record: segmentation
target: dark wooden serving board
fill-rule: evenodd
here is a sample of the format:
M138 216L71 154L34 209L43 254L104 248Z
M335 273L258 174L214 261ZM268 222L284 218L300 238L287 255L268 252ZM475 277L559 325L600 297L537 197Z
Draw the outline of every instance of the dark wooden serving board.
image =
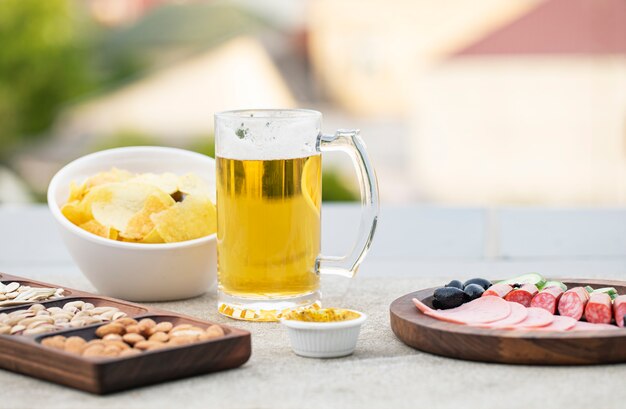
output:
M98 394L105 394L159 382L238 367L245 363L251 355L251 338L249 332L220 324L226 333L223 337L170 348L148 351L129 357L101 358L87 358L41 345L41 339L55 335L80 336L88 340L96 338L95 331L102 323L79 328L67 329L34 336L14 335L0 335L0 368ZM176 325L187 323L206 328L214 323L175 313L81 291L53 284L40 282L0 272L0 282L16 281L34 287L47 287L64 288L67 295L63 298L39 303L47 307L61 306L70 301L83 300L98 306L114 306L134 319L151 318L158 322L166 320ZM0 313L29 308L32 303L20 306L0 308Z
M476 361L515 364L550 365L576 365L599 364L626 362L626 329L615 330L550 332L486 329L440 321L425 315L414 306L411 299L415 297L431 307L434 289L430 288L408 294L397 299L390 306L391 327L396 336L406 344L414 348L427 352L448 357ZM590 285L595 288L606 287L615 287L621 295L626 293L626 282L620 281L569 279L558 279L570 287Z

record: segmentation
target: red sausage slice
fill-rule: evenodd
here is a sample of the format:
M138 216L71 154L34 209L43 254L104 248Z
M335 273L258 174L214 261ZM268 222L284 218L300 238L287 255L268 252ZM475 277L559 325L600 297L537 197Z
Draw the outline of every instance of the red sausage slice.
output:
M551 287L545 288L540 292L534 296L532 300L530 305L531 307L542 308L554 315L556 312L558 303L564 291L561 287L555 286Z
M508 302L500 298L494 297L482 297L464 304L456 308L445 310L434 310L415 298L411 299L418 309L426 315L444 321L462 324L478 324L487 323L504 319L511 314L511 308Z
M613 305L614 315L616 324L620 327L624 327L624 316L626 316L626 295L620 295L615 298Z
M530 307L534 296L538 293L537 287L533 284L524 284L518 289L509 292L504 298L506 300L510 302L515 302L520 304L526 307Z
M585 318L587 322L597 324L610 324L612 319L612 306L611 297L605 293L592 293L585 308Z
M584 312L585 307L589 298L589 294L584 287L576 287L567 291L562 295L558 305L558 310L560 315L569 317L580 320Z
M494 284L485 291L482 295L482 297L491 296L496 296L502 298L503 298L509 293L513 290L513 287L507 284Z

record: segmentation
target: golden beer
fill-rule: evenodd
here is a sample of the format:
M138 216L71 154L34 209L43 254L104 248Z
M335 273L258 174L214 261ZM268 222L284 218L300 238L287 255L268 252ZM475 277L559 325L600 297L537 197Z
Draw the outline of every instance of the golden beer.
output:
M318 291L319 281L315 266L320 250L321 164L320 154L301 158L264 160L241 160L217 157L218 259L219 290L228 296L255 299L273 299L288 298Z

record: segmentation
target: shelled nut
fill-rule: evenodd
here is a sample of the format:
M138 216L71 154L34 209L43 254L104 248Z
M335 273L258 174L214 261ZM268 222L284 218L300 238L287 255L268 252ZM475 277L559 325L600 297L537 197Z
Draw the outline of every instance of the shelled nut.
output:
M0 308L5 307L21 305L39 301L46 301L61 298L64 296L65 289L59 288L32 287L15 282L11 282L6 284L0 282Z
M172 322L164 321L157 323L153 320L148 318L138 321L125 317L101 326L96 329L95 333L98 338L89 341L76 336L66 338L62 336L53 336L45 338L41 341L42 345L62 350L86 357L124 357L136 355L146 351L151 351L199 342L221 337L226 334L220 325L211 325L206 329L188 324L174 326Z

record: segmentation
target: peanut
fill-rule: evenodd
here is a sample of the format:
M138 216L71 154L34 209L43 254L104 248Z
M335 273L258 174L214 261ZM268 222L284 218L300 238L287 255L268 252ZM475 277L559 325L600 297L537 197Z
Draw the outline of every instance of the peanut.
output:
M150 341L163 342L165 342L169 340L169 336L167 333L163 332L154 332L149 338Z
M174 326L172 322L164 321L157 323L153 319L145 318L138 322L130 317L123 317L97 328L95 332L98 338L87 342L84 338L75 336L67 338L60 336L49 337L42 340L42 345L62 350L87 357L128 357L140 354L145 351L174 347L217 338L225 335L224 329L218 325L212 325L205 329L191 324L182 324ZM26 321L35 326L26 330L36 330L49 324L46 319L40 322L36 320ZM110 312L103 307L96 307L91 310L105 314ZM5 330L2 323L3 318L13 318L0 314L0 331ZM81 314L80 319L92 319L98 317L93 315L85 316ZM67 307L70 308L77 308L77 304ZM49 311L50 314L60 313L57 311ZM11 331L15 328L8 327Z
M134 333L139 334L142 332L137 324L133 324L125 327L126 333Z
M154 341L148 341L144 340L139 342L134 345L135 348L141 350L149 350L163 348L165 345L162 343Z
M68 338L65 341L64 347L65 351L73 353L80 354L87 343L83 338L76 336L72 336Z
M165 321L158 323L154 328L154 332L162 332L167 333L173 329L173 325L172 323L167 321Z
M131 345L134 345L138 343L138 342L145 341L145 339L141 334L133 333L127 333L122 337L123 341Z
M104 352L104 345L97 344L95 345L91 345L86 348L83 352L82 355L86 357L95 357L102 356Z
M58 335L56 336L44 338L41 342L41 344L47 347L64 350L66 339L64 336Z
M147 318L143 318L145 319L140 320L138 324L140 332L144 335L149 335L149 331L154 327L156 326L156 322L154 320Z
M122 340L122 336L118 334L112 333L111 333L102 337L102 339L106 341L113 340L120 341Z
M121 325L116 323L109 323L97 328L96 331L96 335L99 337L103 337L108 334L116 334L120 335L124 334L125 330L124 326Z

